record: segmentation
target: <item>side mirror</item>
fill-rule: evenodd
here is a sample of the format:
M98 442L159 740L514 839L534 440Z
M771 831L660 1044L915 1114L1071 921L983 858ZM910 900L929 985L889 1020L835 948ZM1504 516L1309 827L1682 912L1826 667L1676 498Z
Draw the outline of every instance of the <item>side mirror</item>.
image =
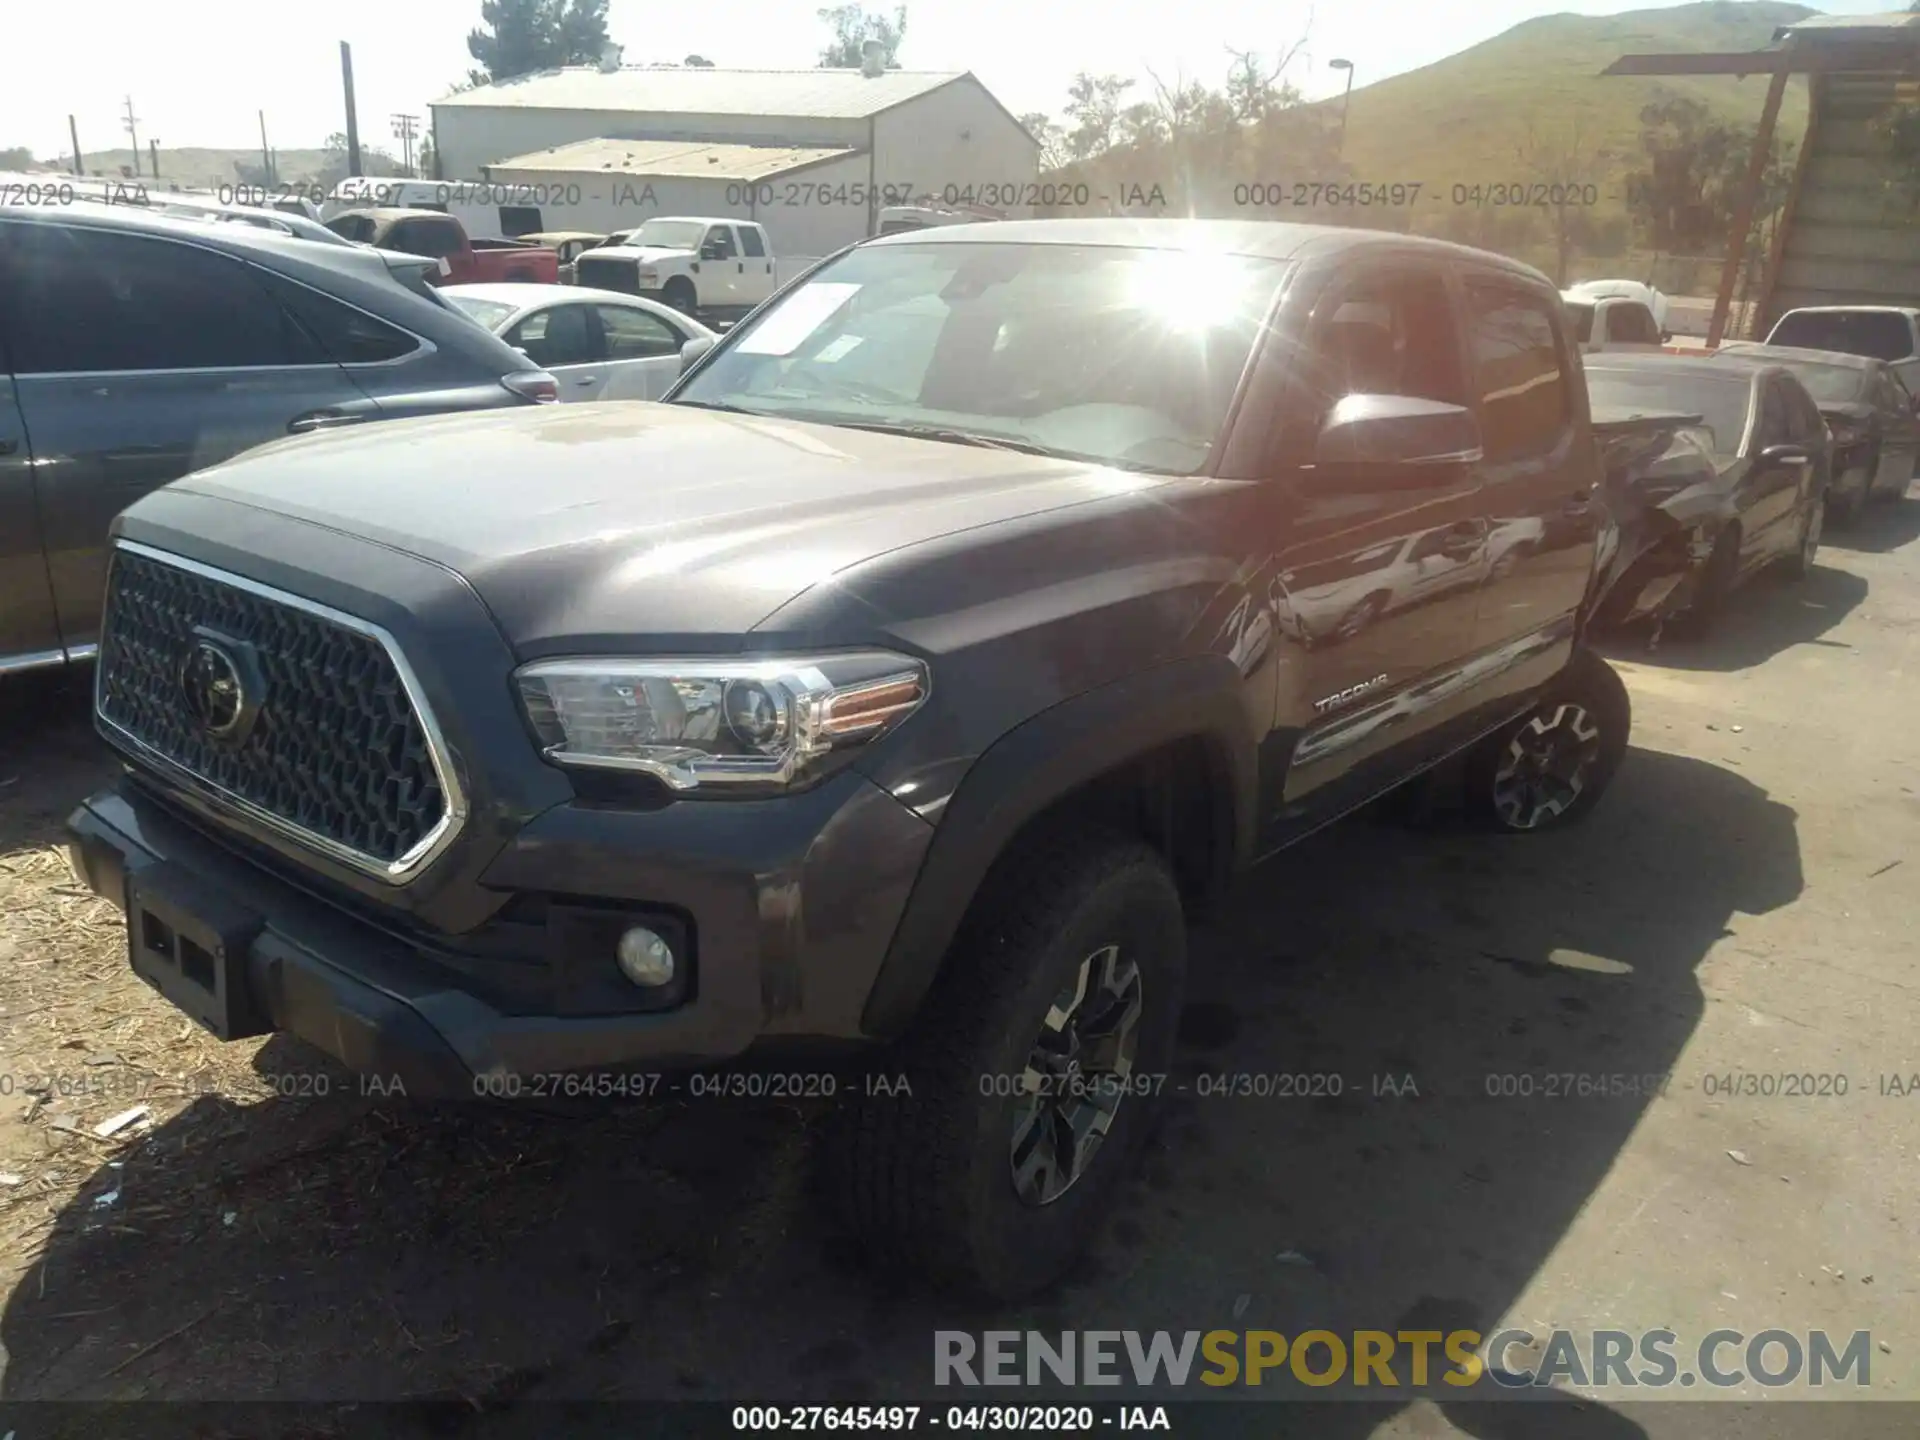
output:
M685 375L703 357L714 348L715 343L713 339L703 337L685 341L680 350L680 374Z
M717 260L727 258L724 247L717 243L710 242L702 245L699 251L699 257L704 260Z
M1350 395L1335 403L1316 438L1311 483L1315 489L1417 489L1453 483L1463 467L1478 463L1484 458L1481 433L1472 412L1461 406L1420 398L1385 395Z

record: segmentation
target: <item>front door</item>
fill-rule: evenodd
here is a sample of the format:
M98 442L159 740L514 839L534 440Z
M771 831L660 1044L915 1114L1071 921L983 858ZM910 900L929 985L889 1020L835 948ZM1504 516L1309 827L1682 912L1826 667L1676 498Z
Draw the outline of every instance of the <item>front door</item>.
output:
M14 381L5 368L5 347L0 345L0 675L15 667L53 663L64 655L35 501L30 441L14 392Z
M673 324L636 306L594 305L593 310L604 340L606 379L599 398L610 400L658 400L680 375L680 350L686 338Z
M1356 470L1343 489L1330 490L1310 473L1317 435L1334 403L1349 395L1407 396L1465 405L1469 397L1448 272L1440 262L1409 258L1340 277L1316 298L1295 380L1284 397L1271 469L1284 500L1277 510L1278 596L1283 628L1299 638L1298 663L1284 671L1276 723L1297 732L1277 813L1267 817L1265 841L1275 845L1362 800L1439 748L1459 706L1451 683L1471 654L1487 526L1478 467L1470 462L1430 469L1428 481L1410 488L1405 474Z
M701 282L698 288L701 305L707 308L725 308L740 305L742 289L742 264L732 226L727 225L709 226L701 252Z
M62 636L68 648L96 644L108 556L107 531L116 513L156 487L273 439L375 414L372 403L239 259L185 241L49 221L0 222L0 299L15 366L15 398L33 445L35 499Z
M504 336L508 343L525 352L534 364L556 376L562 403L600 399L608 374L605 347L590 304L580 302L552 304L518 321Z

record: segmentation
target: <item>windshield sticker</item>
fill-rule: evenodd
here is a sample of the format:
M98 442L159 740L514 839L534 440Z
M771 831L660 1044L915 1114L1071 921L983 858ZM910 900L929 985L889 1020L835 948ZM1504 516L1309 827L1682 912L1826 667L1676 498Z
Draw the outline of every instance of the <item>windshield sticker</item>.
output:
M862 287L857 283L822 282L808 284L772 312L740 345L737 353L788 356L847 302Z
M864 337L852 334L843 334L830 342L819 351L813 358L817 362L832 363L842 359L862 344Z

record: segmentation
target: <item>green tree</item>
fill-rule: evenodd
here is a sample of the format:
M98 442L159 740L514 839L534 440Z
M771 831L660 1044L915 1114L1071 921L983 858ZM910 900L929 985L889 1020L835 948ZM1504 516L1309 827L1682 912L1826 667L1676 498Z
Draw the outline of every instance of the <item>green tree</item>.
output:
M698 54L690 54L681 62L685 66L691 68L715 68L714 62Z
M1093 76L1084 71L1077 73L1069 87L1069 99L1065 109L1067 150L1073 159L1084 160L1103 154L1120 142L1122 134L1120 119L1122 96L1135 84L1132 79L1116 75Z
M14 147L0 148L0 170L13 171L26 171L36 163L30 147Z
M1687 97L1668 95L1644 106L1640 114L1643 163L1627 176L1627 205L1648 244L1657 251L1681 254L1719 253L1724 246L1743 187L1756 134L1754 128L1716 120L1707 105ZM1768 164L1776 172L1781 166L1781 148L1776 138Z
M1039 145L1039 167L1042 172L1055 170L1066 164L1071 158L1067 150L1065 132L1059 124L1044 112L1031 112L1018 117L1020 123Z
M831 29L832 39L820 54L819 68L860 68L864 60L864 46L870 39L880 42L885 69L900 69L897 53L903 40L907 21L907 11L904 4L897 7L892 15L868 11L857 2L818 10L817 17Z
M595 63L608 41L607 12L609 0L481 0L482 27L469 32L467 43L470 55L479 64L468 76L473 85L486 84L565 65Z

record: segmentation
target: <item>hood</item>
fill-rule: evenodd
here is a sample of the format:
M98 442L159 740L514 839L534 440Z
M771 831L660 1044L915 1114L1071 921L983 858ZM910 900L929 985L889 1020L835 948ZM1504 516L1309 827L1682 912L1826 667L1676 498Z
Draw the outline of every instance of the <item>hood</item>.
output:
M275 442L169 486L283 514L439 563L466 578L524 653L614 648L640 638L714 648L742 634L805 590L853 564L942 535L1160 485L1158 478L1025 454L660 404L632 402L575 406L541 406L386 423Z
M605 257L636 261L643 265L671 259L693 259L696 252L690 249L655 246L604 246L582 253L582 258L589 254L599 257Z

